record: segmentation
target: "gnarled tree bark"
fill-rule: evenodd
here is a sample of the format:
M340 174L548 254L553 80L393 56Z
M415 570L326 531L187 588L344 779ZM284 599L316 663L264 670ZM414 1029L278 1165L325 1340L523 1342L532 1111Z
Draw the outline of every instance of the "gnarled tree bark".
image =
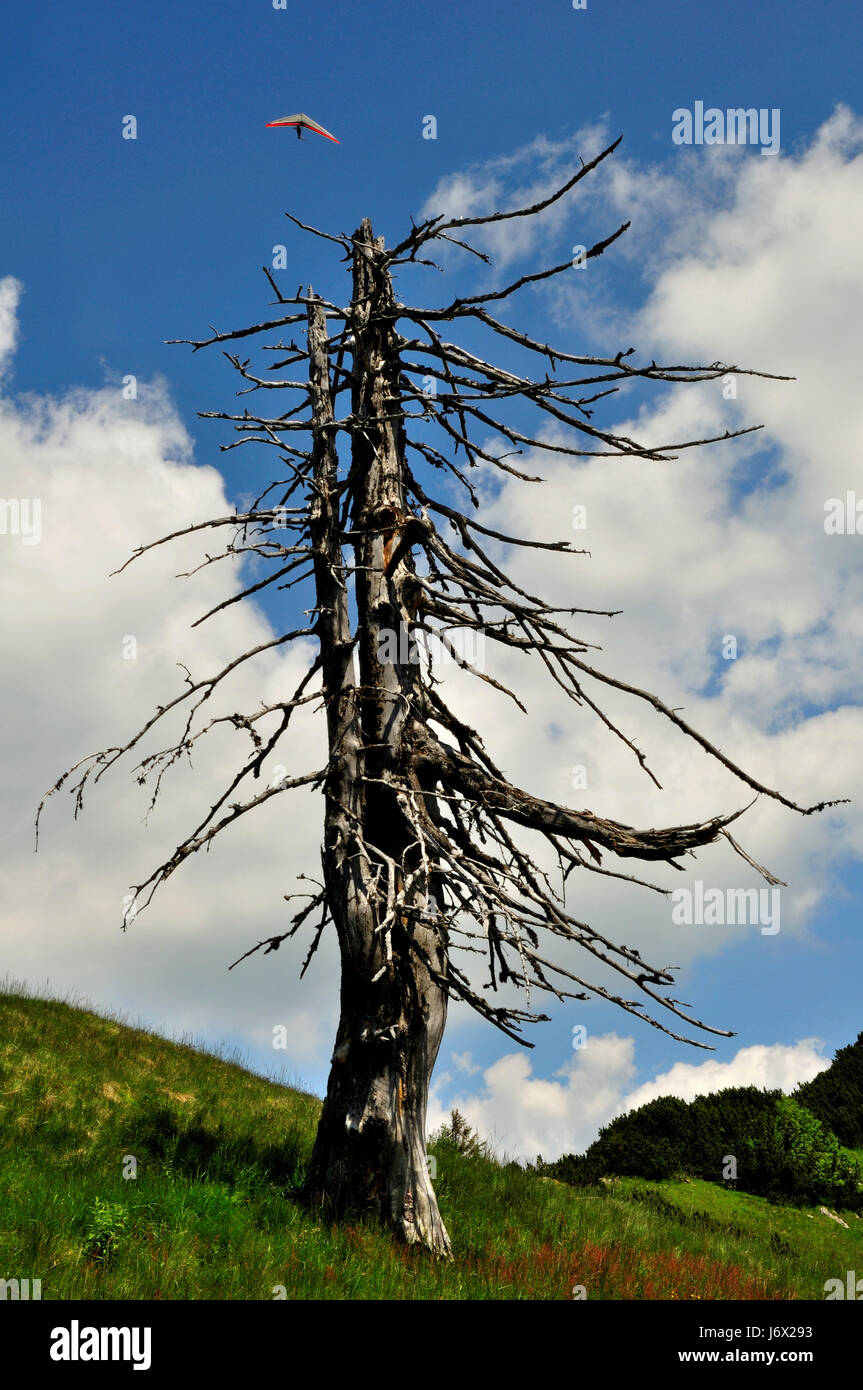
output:
M418 670L401 643L390 638L407 630L411 618L404 590L415 570L409 557L393 565L394 546L407 513L404 430L399 408L401 367L394 329L392 288L382 249L365 219L354 238L352 414L358 426L354 435L348 503L354 537L358 623L356 641L351 636L338 504L338 460L335 452L325 317L320 302L310 302L308 331L312 413L315 426L310 528L314 547L319 625L324 653L323 680L332 755L325 787L324 877L341 953L341 1015L322 1116L304 1189L306 1199L336 1216L373 1214L409 1243L420 1242L443 1257L451 1251L430 1179L426 1157L426 1107L429 1083L446 1021L446 934L436 925L413 924L391 905L405 892L404 873L414 874L415 885L404 901L433 900L432 886L396 790L410 766L409 712L418 699ZM357 648L359 689L351 681L351 656Z

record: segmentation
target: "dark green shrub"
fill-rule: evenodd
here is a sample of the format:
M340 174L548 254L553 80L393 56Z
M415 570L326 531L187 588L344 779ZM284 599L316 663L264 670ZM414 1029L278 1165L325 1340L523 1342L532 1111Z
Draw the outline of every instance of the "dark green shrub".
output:
M863 1031L855 1042L837 1051L830 1067L810 1081L801 1085L794 1093L794 1098L821 1121L823 1125L834 1133L841 1143L851 1148L863 1148Z
M687 1102L666 1096L610 1122L583 1156L568 1155L542 1168L545 1175L578 1185L598 1182L601 1177L615 1174L660 1180L682 1173L715 1182L732 1181L739 1189L780 1202L821 1203L853 1209L863 1208L860 1169L843 1155L838 1140L817 1118L794 1099L778 1091L749 1087L728 1089Z

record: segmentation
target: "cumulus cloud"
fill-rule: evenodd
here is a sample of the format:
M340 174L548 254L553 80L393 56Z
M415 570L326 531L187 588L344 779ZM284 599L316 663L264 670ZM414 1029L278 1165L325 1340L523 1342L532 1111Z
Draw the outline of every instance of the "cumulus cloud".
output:
M138 399L126 400L118 386L72 391L61 397L5 398L0 405L0 440L4 498L39 500L43 529L36 545L10 527L0 537L4 598L4 717L0 743L5 788L2 845L4 967L11 976L90 998L100 1007L117 1006L164 1028L244 1045L259 1067L311 1069L318 1084L335 1026L334 952L328 941L301 986L296 978L305 945L291 942L278 957L257 956L228 975L227 966L260 938L287 927L290 911L282 896L303 887L296 875L319 868L320 806L302 792L279 795L218 838L210 852L189 859L122 933L123 899L196 827L247 753L248 737L218 726L191 758L168 773L156 808L148 815L153 783L140 787L129 772L144 755L175 741L182 727L176 715L90 790L78 822L65 789L48 803L42 819L39 853L34 855L34 812L42 794L79 758L123 743L183 687L182 661L196 680L217 673L238 653L278 637L261 609L244 601L193 629L194 621L241 585L237 559L198 568L230 531L202 533L154 550L111 578L137 546L206 519L231 514L220 473L194 463L192 445L163 382L138 383ZM267 651L237 670L208 700L209 717L254 710L290 695L306 665L309 643ZM321 725L301 709L294 738L278 755L292 773L312 771L325 761ZM14 343L15 282L0 281L0 343ZM288 1048L273 1050L273 1027L288 1027Z
M567 178L578 169L580 159L587 161L596 156L607 142L605 125L599 123L584 127L565 141L552 141L540 134L516 151L444 176L422 206L422 216L426 218L444 215L447 220L506 212L532 207L550 197L562 183L561 169L568 168ZM566 222L569 212L564 202L559 201L530 217L521 217L467 230L466 237L475 248L492 256L496 270L502 271L519 259L547 244Z
M0 380L3 377L16 347L18 327L17 310L23 287L14 277L8 276L0 280Z
M473 1061L470 1051L466 1051L463 1053L452 1052L451 1059L458 1071L464 1074L469 1075L475 1074L481 1070L480 1066Z
M754 1086L769 1090L776 1089L789 1093L827 1068L830 1063L822 1054L822 1045L819 1039L804 1039L792 1045L754 1045L742 1048L727 1062L711 1059L699 1064L677 1062L667 1071L628 1094L618 1113L638 1108L661 1096L672 1095L688 1102L696 1097L733 1087Z
M563 605L622 610L612 621L578 615L574 630L603 649L586 657L602 672L656 693L757 781L806 806L845 795L854 803L804 820L763 797L735 827L735 837L782 879L782 933L810 930L816 910L839 891L841 864L863 853L863 823L854 808L863 792L863 653L859 594L863 539L825 532L825 502L855 488L861 429L855 388L857 324L863 311L863 269L848 240L863 210L863 122L839 108L805 150L766 161L729 146L682 152L658 169L614 156L580 187L612 221L632 202L642 211L635 246L651 258L652 276L644 304L620 314L603 351L638 343L639 358L710 363L718 359L795 375L793 383L748 377L654 391L626 418L605 402L600 421L650 444L689 440L764 421L765 434L681 453L668 464L616 459L568 460L536 450L519 464L546 479L540 487L508 479L486 492L486 517L496 529L546 540L568 537L591 554L559 560L519 549L506 558L520 585ZM491 725L493 757L517 781L552 798L643 825L682 823L745 804L751 793L649 708L622 693L588 682L589 692L646 755L664 790L647 783L630 752L585 710L567 702L539 669L512 654L495 658L492 673L517 689L529 708L529 721L509 713L502 696L465 690L461 707L467 722ZM659 965L718 951L741 934L670 929L668 900L640 896L637 941ZM578 883L579 915L604 924L612 938L633 918L633 889ZM686 868L686 886L697 877L712 886L757 887L760 879L725 848L715 847ZM569 324L594 271L558 280L548 292ZM593 293L604 311L609 277L604 263ZM569 523L575 506L586 507L587 529L573 531ZM755 964L766 960L765 942L751 935ZM572 769L585 767L587 787L574 790ZM670 888L677 876L660 871L655 880ZM562 331L557 345L580 350Z

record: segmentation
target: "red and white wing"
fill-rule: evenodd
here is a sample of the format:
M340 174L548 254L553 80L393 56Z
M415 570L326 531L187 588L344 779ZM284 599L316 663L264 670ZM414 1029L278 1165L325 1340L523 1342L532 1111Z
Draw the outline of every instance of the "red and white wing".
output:
M336 143L340 143L339 140L318 123L306 117L303 122L309 129L330 140Z
M336 143L341 143L338 139L318 123L303 113L297 113L267 123L267 127L286 126L306 128Z

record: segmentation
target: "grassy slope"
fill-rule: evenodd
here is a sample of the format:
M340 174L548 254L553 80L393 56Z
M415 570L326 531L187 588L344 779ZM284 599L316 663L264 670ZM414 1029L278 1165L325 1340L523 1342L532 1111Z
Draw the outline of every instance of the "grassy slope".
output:
M863 1268L863 1222L848 1216L849 1227L701 1182L648 1184L626 1179L598 1192L580 1191L436 1145L439 1201L457 1253L451 1266L438 1265L365 1226L331 1227L305 1212L289 1195L311 1148L320 1101L255 1075L234 1063L59 1002L0 993L0 1277L42 1278L42 1298L268 1299L283 1284L289 1298L571 1298L573 1285L583 1285L588 1298L823 1298L824 1280ZM136 1180L123 1180L123 1158L131 1154L139 1160Z

